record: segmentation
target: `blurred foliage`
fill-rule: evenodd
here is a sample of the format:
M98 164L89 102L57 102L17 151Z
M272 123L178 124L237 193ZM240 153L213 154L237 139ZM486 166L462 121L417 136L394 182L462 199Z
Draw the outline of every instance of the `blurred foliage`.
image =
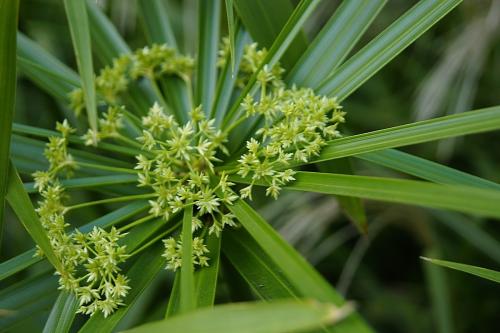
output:
M266 207L260 207L263 215L273 221L282 234L308 258L330 282L346 292L347 298L357 301L361 314L380 332L438 332L431 301L429 282L419 257L431 250L450 260L474 264L478 266L498 268L500 263L479 250L453 229L453 216L451 223L441 223L440 216L419 208L366 202L370 231L366 237L360 236L341 213L334 197L288 193ZM410 122L415 118L415 101L433 73L453 42L478 18L487 16L492 7L490 1L468 0L425 34L343 103L348 113L348 132L360 133ZM497 332L500 285L459 273L438 268L442 272L449 290L453 332ZM75 68L75 62L63 6L59 0L25 0L21 2L19 28L58 58ZM446 159L447 165L500 183L500 149L493 154L491 148L500 142L500 133L496 131L479 136L468 136L458 141ZM22 77L18 80L16 122L50 128L55 121L67 116L68 110L40 90L32 83ZM484 48L484 60L474 83L475 93L467 110L500 104L499 84L500 72L500 32L497 28ZM135 2L131 0L99 0L100 4L132 47L144 46L145 41ZM196 1L168 0L167 4L174 22L175 34L184 36L187 42L180 48L189 53L194 53L197 29L194 17ZM8 216L1 255L3 260L30 248L33 244L20 225ZM167 288L156 283L135 307L127 325L144 316L149 320L161 317L166 301L153 292L154 288ZM412 5L415 1L390 1L358 45L357 50ZM307 35L314 35L338 5L338 1L324 1L306 28ZM437 161L438 142L403 149L416 155ZM395 175L392 171L353 159L354 168L358 174ZM474 223L495 239L500 240L500 225L494 222L467 217L470 223ZM443 107L435 112L441 115L447 112L445 105L456 101L456 96L451 93L444 95ZM104 212L96 208L74 218L81 221L100 215ZM38 325L43 316L35 315L22 329L27 331ZM231 291L220 288L218 300L228 299ZM35 275L39 266L23 273ZM164 306L151 307L152 300ZM230 272L222 280L230 278ZM291 206L300 207L290 211Z

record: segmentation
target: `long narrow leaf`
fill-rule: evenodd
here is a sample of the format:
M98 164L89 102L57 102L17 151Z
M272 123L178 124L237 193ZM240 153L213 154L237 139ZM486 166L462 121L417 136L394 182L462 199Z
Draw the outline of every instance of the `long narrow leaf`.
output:
M411 175L437 183L446 184L464 185L473 187L486 188L500 190L500 184L451 168L416 156L393 149L388 149L369 153L354 156L357 158L381 165Z
M330 142L322 151L315 161L321 161L360 154L384 149L397 147L464 135L500 129L500 106L496 106L479 110L466 112L460 114L442 117L394 127L338 139Z
M435 259L423 257L420 258L427 261L431 263L441 266L464 272L473 275L486 279L499 283L500 283L500 272L480 267L459 263L454 262Z
M53 250L45 230L41 224L35 211L28 195L24 189L23 184L14 166L11 164L9 171L8 181L8 188L6 198L9 204L22 224L33 239L43 252L45 256L53 266L59 269L61 264Z
M182 263L180 275L180 313L192 311L195 307L193 266L192 251L193 253L192 244L192 226L193 206L189 205L184 209L184 213L182 225Z
M223 305L208 309L204 309L170 319L151 323L126 331L130 333L139 333L174 332L193 333L197 332L212 333L228 332L251 333L279 333L307 331L320 327L325 324L332 324L345 317L345 309L339 309L330 305L310 302L284 301L269 303L246 303Z
M165 3L160 0L138 0L138 10L142 20L141 19L149 43L166 43L175 48L177 48L177 44L175 38L170 22L170 18L167 14L167 10L165 6Z
M288 76L288 81L300 85L317 88L319 84L336 69L349 53L378 14L385 4L387 0L352 0L350 1L344 1L328 21L324 27L309 46Z
M94 82L94 74L92 58L92 51L90 39L90 30L85 2L85 0L64 0L64 4L71 34L74 49L81 80L86 109L90 127L94 132L97 131L97 111L96 96Z
M500 208L498 204L500 200L500 191L453 185L443 185L418 181L376 177L308 172L298 172L295 176L296 180L286 187L287 189L339 195L345 195L370 199L423 206L428 207L452 210L484 216L500 218ZM242 179L233 178L238 182Z
M210 306L213 306L216 294L217 280L219 269L219 267L221 240L222 236L217 237L216 235L209 235L207 238L207 245L209 260L209 266L198 269L194 275L195 287L196 307L198 308Z
M219 41L219 32L221 5L221 0L207 0L199 2L199 32L197 77L196 94L195 98L197 104L201 104L207 115L209 114L213 103L216 83L216 65Z
M7 189L9 170L10 138L15 101L16 75L16 40L17 22L19 7L19 0L0 2L0 100L0 245L2 240L3 221L4 217L5 197Z
M462 0L422 0L409 10L395 22L385 30L376 38L351 58L322 83L317 92L325 95L336 96L342 101L363 83L375 74L385 65L412 43L420 36L460 3Z
M72 90L80 85L80 80L77 73L72 70L39 46L23 34L18 31L17 38L17 64L21 73L25 75L42 89L61 101L68 102L68 95Z
M44 328L43 333L65 333L69 332L74 318L75 312L77 308L78 303L75 295L66 291L62 291L59 295L55 303L45 324Z
M321 301L330 302L337 305L343 305L344 301L340 295L322 278L320 274L283 239L261 216L246 203L241 200L237 200L233 205L227 206L242 225L274 262L277 267L290 282L297 291L306 297L310 297ZM353 315L348 318L339 324L339 332L343 329L347 332L371 332L371 329L357 315Z

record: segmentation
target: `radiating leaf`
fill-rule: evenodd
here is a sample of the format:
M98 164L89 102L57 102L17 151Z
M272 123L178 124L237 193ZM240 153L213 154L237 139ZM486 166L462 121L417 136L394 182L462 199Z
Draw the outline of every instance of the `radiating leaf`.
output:
M420 1L381 33L367 45L348 60L328 77L320 86L317 91L318 93L331 96L337 96L340 100L344 99L387 64L391 60L417 39L420 36L460 3L462 0L424 0Z
M344 300L301 255L296 252L291 245L286 242L264 219L243 200L239 200L228 207L242 225L270 258L294 288L302 295L321 301L330 302L339 306L344 304ZM360 317L354 314L339 324L339 331L344 330L343 332L371 332L371 330L363 321Z
M352 0L342 2L340 6L331 17L313 41L308 47L287 77L287 81L303 86L315 88L341 64L386 3L386 0Z
M214 234L206 236L206 245L209 252L207 255L209 258L209 266L207 267L197 268L194 274L194 278L196 305L197 308L213 306L216 294L217 280L219 270L220 250L222 235L218 237Z
M40 222L27 193L24 189L23 184L14 166L11 164L9 171L6 199L18 218L35 242L43 252L45 256L53 266L59 269L61 264L55 254L48 238L45 230Z
M479 110L466 112L459 114L431 119L361 134L346 137L334 140L330 142L322 149L321 153L314 161L321 161L360 154L385 149L409 145L452 137L500 129L500 106L496 106Z
M272 260L252 238L244 228L224 231L224 240L222 244L224 253L235 268L241 275L252 289L254 293L264 300L278 299L283 298L294 298L305 297L308 295L302 295L297 292Z
M406 153L393 149L388 149L357 155L355 157L396 170L424 179L437 183L463 185L474 187L494 189L500 190L500 184L460 171L438 163L434 162Z
M4 217L5 197L7 190L8 179L10 164L9 156L10 144L10 138L15 101L16 77L16 36L19 5L19 0L13 0L9 1L1 1L0 4L0 100L0 245L2 240L3 221Z
M220 22L221 0L206 0L199 2L198 18L199 22L198 26L199 30L198 53L197 79L195 99L197 104L201 104L207 115L209 114L213 102L216 83L216 76L217 70L216 65L219 42L219 30Z
M177 44L172 29L169 16L167 14L167 10L165 6L165 2L160 0L138 0L138 11L148 40L150 44L157 43L166 43L175 48L177 48Z
M338 195L343 195L392 202L410 204L434 208L447 209L484 216L500 218L500 208L498 204L500 200L500 191L455 185L443 185L419 181L365 176L320 173L316 172L297 172L294 176L297 180L286 186L287 189ZM233 180L237 181L250 182L235 177Z
M17 64L20 72L25 75L42 89L54 97L68 103L68 94L74 89L80 85L80 80L77 73L72 70L43 49L38 45L20 32L17 33Z
M227 19L229 38L230 43L229 46L230 46L231 70L232 73L235 73L235 32L236 34L235 27L234 11L233 4L233 0L225 0Z
M188 312L192 310L196 307L195 303L194 288L194 274L192 254L193 253L192 242L192 226L193 206L189 205L184 209L184 213L182 225L182 264L180 274L180 313Z
M500 272L480 267L459 263L454 262L435 259L423 257L420 258L427 261L431 263L441 266L464 272L473 275L499 283L500 283Z
M332 324L343 318L348 312L347 308L337 308L331 305L311 302L285 301L277 301L270 303L245 303L222 305L207 309L203 309L169 319L143 325L126 331L132 333L146 332L151 333L159 332L208 333L232 332L245 333L271 333L302 332L321 327L325 324Z
M45 324L44 328L43 333L65 333L69 332L74 319L75 313L78 307L78 302L74 294L66 291L62 291L59 295L55 303Z
M92 56L92 50L90 38L90 30L85 2L85 0L64 0L64 5L70 30L77 63L82 85L82 89L89 123L91 129L97 132L97 111L96 96L94 82L94 74Z

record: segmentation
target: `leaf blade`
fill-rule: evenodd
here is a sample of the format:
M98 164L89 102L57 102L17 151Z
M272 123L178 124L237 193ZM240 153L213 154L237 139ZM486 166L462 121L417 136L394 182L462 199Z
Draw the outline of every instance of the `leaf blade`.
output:
M345 58L355 45L386 3L386 0L353 0L343 2L331 17L303 54L287 77L287 81L304 86L315 88L335 70Z
M375 74L390 61L461 2L461 0L445 0L441 1L429 0L424 0L419 2L356 54L347 61L326 79L318 88L318 93L326 95L335 96L342 100L349 96L353 91Z
M499 283L500 283L500 272L480 267L459 263L448 261L429 258L425 257L421 257L421 259L440 266L449 268L470 274Z
M186 333L203 332L207 333L224 332L257 333L281 333L295 331L302 331L321 327L321 325L335 322L343 317L342 309L338 309L329 305L310 302L281 301L272 303L243 303L217 306L211 309L203 309L167 320L151 323L126 331L130 333L154 332L182 332Z
M0 245L2 240L4 215L5 199L7 191L9 170L10 140L15 103L16 83L16 36L19 7L19 0L13 1L2 1L0 4L0 34L0 130Z
M92 51L90 39L90 30L86 7L85 0L64 0L64 5L68 21L79 72L80 76L88 120L91 129L95 132L97 131L97 110L96 95L94 83L94 74L92 58Z

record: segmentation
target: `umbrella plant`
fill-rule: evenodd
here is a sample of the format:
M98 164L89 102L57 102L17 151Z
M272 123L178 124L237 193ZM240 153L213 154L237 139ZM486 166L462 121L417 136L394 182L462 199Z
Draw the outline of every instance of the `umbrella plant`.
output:
M341 106L344 100L457 5L459 0L422 0L351 56L351 52L387 1L344 0L314 39L307 41L301 29L321 1L303 0L293 7L287 0L265 1L199 1L197 53L182 52L172 30L170 13L161 0L137 1L145 33L144 46L132 51L94 1L64 0L64 6L77 65L70 69L21 32L16 32L18 1L1 1L0 59L1 193L35 242L37 247L0 264L0 279L6 279L36 264L44 263L36 279L18 281L1 293L7 299L26 286L49 285L50 292L34 303L32 312L51 305L44 332L66 332L77 327L80 332L113 332L148 288L152 288L165 269L176 277L163 296L168 303L162 321L131 329L135 331L214 332L219 330L245 332L280 332L316 330L342 332L371 332L370 326L315 269L262 218L251 202L279 200L282 191L307 191L339 196L361 234L368 230L360 198L429 207L495 218L500 217L498 184L394 149L399 147L500 128L500 110L498 106L348 136L349 112ZM65 106L72 114L49 130L12 122L16 69ZM412 180L355 175L349 167L341 175L328 167L349 157L359 158L420 178ZM254 302L214 306L223 259L238 276L223 283L244 284ZM105 208L101 216L78 226L73 221L79 212L98 206ZM30 314L6 312L5 330ZM221 22L227 23L228 37L221 34ZM95 60L104 65L97 70Z

